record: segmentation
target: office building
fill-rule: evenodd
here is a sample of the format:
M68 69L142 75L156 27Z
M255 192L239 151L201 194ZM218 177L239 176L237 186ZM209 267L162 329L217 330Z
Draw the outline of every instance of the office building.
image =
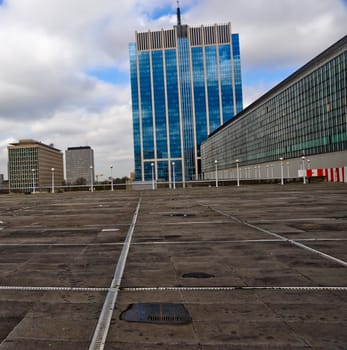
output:
M65 152L66 179L67 184L71 185L75 184L82 185L89 185L93 182L94 183L95 176L94 159L94 153L93 149L89 146L82 146L78 147L69 147Z
M40 142L30 139L23 139L16 143L12 143L8 145L8 171L9 187L10 191L19 192L24 192L47 191L51 189L52 181L54 182L54 186L62 186L64 178L63 165L63 153L52 145L46 145Z
M345 36L272 89L240 113L233 119L215 131L202 146L202 170L206 179L213 179L217 176L221 179L235 178L238 166L242 178L251 179L275 177L280 178L282 169L285 177L291 177L300 176L300 169L304 174L309 169L312 174L322 174L327 172L338 180L343 178L344 169L347 165L347 93L346 89L347 81L347 36Z
M129 44L130 58L133 121L135 172L136 181L148 181L154 177L159 181L171 181L174 175L177 181L186 181L198 178L201 171L200 145L210 133L229 120L242 110L242 95L239 38L237 34L232 34L230 24L218 24L207 26L192 27L181 24L180 8L177 8L177 25L171 29L158 31L136 32L136 41Z

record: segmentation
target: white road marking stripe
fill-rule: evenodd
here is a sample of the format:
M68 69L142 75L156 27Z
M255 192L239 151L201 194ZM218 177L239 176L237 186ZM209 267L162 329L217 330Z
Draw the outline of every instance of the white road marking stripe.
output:
M223 291L246 290L282 290L305 291L347 291L347 286L274 286L222 286L206 287L202 286L200 287L129 287L119 288L119 290L127 292L141 292L156 291L160 292L171 291ZM53 292L57 291L80 292L107 292L114 289L113 288L101 287L65 287L25 286L0 286L0 291L38 291Z
M347 267L347 262L345 261L324 253L318 250L312 248L296 241L285 237L278 234L249 223L222 211L214 208L210 206L207 207L217 212L224 216L232 218L233 220L237 222L245 225L259 231L263 232L279 239L309 251L313 253L317 254L327 259L335 262L346 267ZM200 203L200 205L201 205L206 207L207 206Z
M210 244L212 243L217 244L250 243L267 243L280 242L284 239L277 238L275 239L255 239L233 240L217 240L195 241L157 241L135 242L131 244L135 246L148 245L152 244L157 245L173 245L192 244L196 245L201 244ZM122 246L126 243L122 242L106 242L104 243L0 243L0 247L3 246L19 246L23 247L28 246L79 246ZM347 238L303 238L295 240L298 242L303 241L313 242L328 241L336 242L343 241L347 241Z
M61 291L82 292L105 292L109 290L109 288L95 287L55 287L35 286L0 286L0 290L21 291Z
M216 287L142 287L122 288L122 291L131 292L140 292L157 291L161 292L166 291L212 291L224 291L247 290L277 290L300 291L347 291L347 287L341 286L343 287L331 286L324 287L308 286L247 286L223 287L214 286Z

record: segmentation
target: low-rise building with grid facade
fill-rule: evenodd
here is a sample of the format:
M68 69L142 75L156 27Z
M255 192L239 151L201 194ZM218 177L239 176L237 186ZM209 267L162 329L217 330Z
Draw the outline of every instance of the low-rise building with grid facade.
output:
M23 139L16 143L12 143L8 145L8 168L9 190L17 192L33 192L43 190L45 191L50 190L53 181L55 186L61 186L64 180L63 159L63 153L51 145L46 145L40 142L30 139Z

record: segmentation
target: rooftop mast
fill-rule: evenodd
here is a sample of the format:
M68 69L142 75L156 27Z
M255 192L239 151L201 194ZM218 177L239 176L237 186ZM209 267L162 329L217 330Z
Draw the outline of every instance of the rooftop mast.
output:
M181 26L181 20L180 5L179 0L177 0L177 26Z

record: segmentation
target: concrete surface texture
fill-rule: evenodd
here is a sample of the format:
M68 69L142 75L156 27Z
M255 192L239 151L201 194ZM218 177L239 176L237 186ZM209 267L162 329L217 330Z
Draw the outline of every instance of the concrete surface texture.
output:
M58 194L0 195L0 350L83 349L185 349L189 350L252 349L347 349L347 186L343 184L320 184L265 185L179 189L173 190L62 193ZM125 321L121 315L135 305L136 310L153 302L152 309L161 312L147 317L145 311L139 312L139 322ZM170 307L183 306L189 315L189 321L182 324L173 322L180 315L164 314ZM110 299L113 303L108 321L105 315L105 306Z

